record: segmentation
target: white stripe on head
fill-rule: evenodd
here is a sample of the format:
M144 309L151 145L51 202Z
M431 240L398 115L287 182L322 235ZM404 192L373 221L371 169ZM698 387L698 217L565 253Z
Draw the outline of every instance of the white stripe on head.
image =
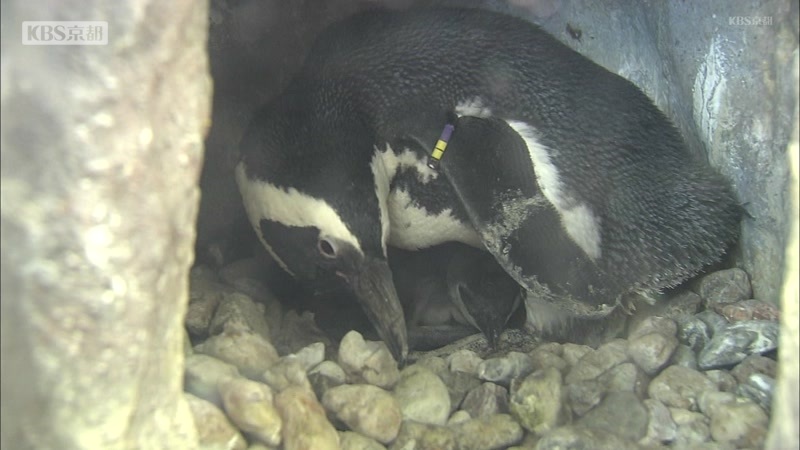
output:
M571 239L594 261L601 256L601 240L599 219L595 215L589 205L580 202L569 195L560 179L558 170L551 160L548 148L541 144L537 138L535 129L526 123L519 121L507 121L508 125L519 134L526 144L540 189L549 202L553 204L560 215L562 223Z
M458 103L455 108L455 112L458 117L465 116L469 116L483 118L491 117L492 113L490 109L484 105L483 100L479 97L475 97Z
M236 168L236 178L246 211L252 225L262 242L279 263L288 271L284 264L271 249L261 231L260 226L260 220L267 219L280 223L286 226L305 227L315 227L320 230L320 236L335 238L350 244L363 255L363 250L358 240L349 229L342 219L328 203L301 192L294 188L283 189L265 181L254 180L247 177L244 163L240 162Z
M386 167L384 155L387 153L394 155L390 148L385 153L381 151L375 146L375 153L372 158L370 165L373 174L376 194L380 211L380 218L382 234L381 235L382 248L384 256L387 256L387 242L389 237L390 227L390 221L387 203L388 199L391 180L396 172L396 165L393 167Z

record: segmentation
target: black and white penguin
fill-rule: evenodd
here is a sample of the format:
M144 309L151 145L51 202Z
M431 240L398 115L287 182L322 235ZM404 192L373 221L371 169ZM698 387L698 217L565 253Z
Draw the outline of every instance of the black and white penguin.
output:
M317 284L342 283L349 287L396 358L403 359L407 352L407 336L403 313L387 262L387 245L413 250L453 240L490 251L504 270L525 289L529 326L545 331L572 317L588 318L606 315L629 292L655 290L678 284L720 258L737 239L741 211L727 181L690 153L675 127L636 86L587 59L532 24L507 15L480 10L444 8L403 12L373 11L359 14L329 28L318 38L305 63L284 92L255 115L241 143L241 161L235 174L249 219L263 245L289 274Z

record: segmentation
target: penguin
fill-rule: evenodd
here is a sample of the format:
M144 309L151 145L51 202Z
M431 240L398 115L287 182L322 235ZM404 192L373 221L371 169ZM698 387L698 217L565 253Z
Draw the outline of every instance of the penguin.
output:
M408 251L389 247L389 262L399 299L403 307L409 334L411 341L416 341L415 350L437 348L474 333L473 329L479 331L485 336L490 348L496 348L500 336L521 302L523 291L519 284L504 271L490 253L458 242L450 242L418 251ZM470 327L464 333L464 326Z
M690 151L674 125L637 86L586 58L531 23L509 15L477 9L435 8L400 12L374 10L361 13L331 26L318 37L303 65L284 91L254 115L241 141L236 179L249 220L263 246L288 274L315 285L337 284L350 290L394 356L402 362L408 351L405 319L388 264L388 245L414 251L453 240L490 252L503 270L523 288L528 329L547 334L573 319L602 318L620 306L631 293L656 291L679 284L721 258L737 240L741 210L728 181Z

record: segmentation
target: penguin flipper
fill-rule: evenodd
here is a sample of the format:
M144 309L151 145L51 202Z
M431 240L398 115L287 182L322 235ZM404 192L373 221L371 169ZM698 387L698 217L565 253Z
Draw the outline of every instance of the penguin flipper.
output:
M532 295L536 302L550 304L567 313L569 317L592 318L604 317L614 309L614 301L622 291L586 255L567 234L556 209L545 197L539 187L527 147L521 136L503 119L462 116L456 122L454 132L441 159L440 167L456 193L472 224L478 231L486 248L504 269L526 290L529 301Z

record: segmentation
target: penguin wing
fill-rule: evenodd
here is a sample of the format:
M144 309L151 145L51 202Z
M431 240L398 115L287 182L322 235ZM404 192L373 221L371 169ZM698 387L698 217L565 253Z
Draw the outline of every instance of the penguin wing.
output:
M440 168L453 188L472 224L479 233L485 246L505 271L538 300L550 303L576 317L597 317L609 313L605 303L612 301L619 292L586 254L569 236L556 209L541 192L526 142L504 119L463 116L456 121L453 133L440 159Z

